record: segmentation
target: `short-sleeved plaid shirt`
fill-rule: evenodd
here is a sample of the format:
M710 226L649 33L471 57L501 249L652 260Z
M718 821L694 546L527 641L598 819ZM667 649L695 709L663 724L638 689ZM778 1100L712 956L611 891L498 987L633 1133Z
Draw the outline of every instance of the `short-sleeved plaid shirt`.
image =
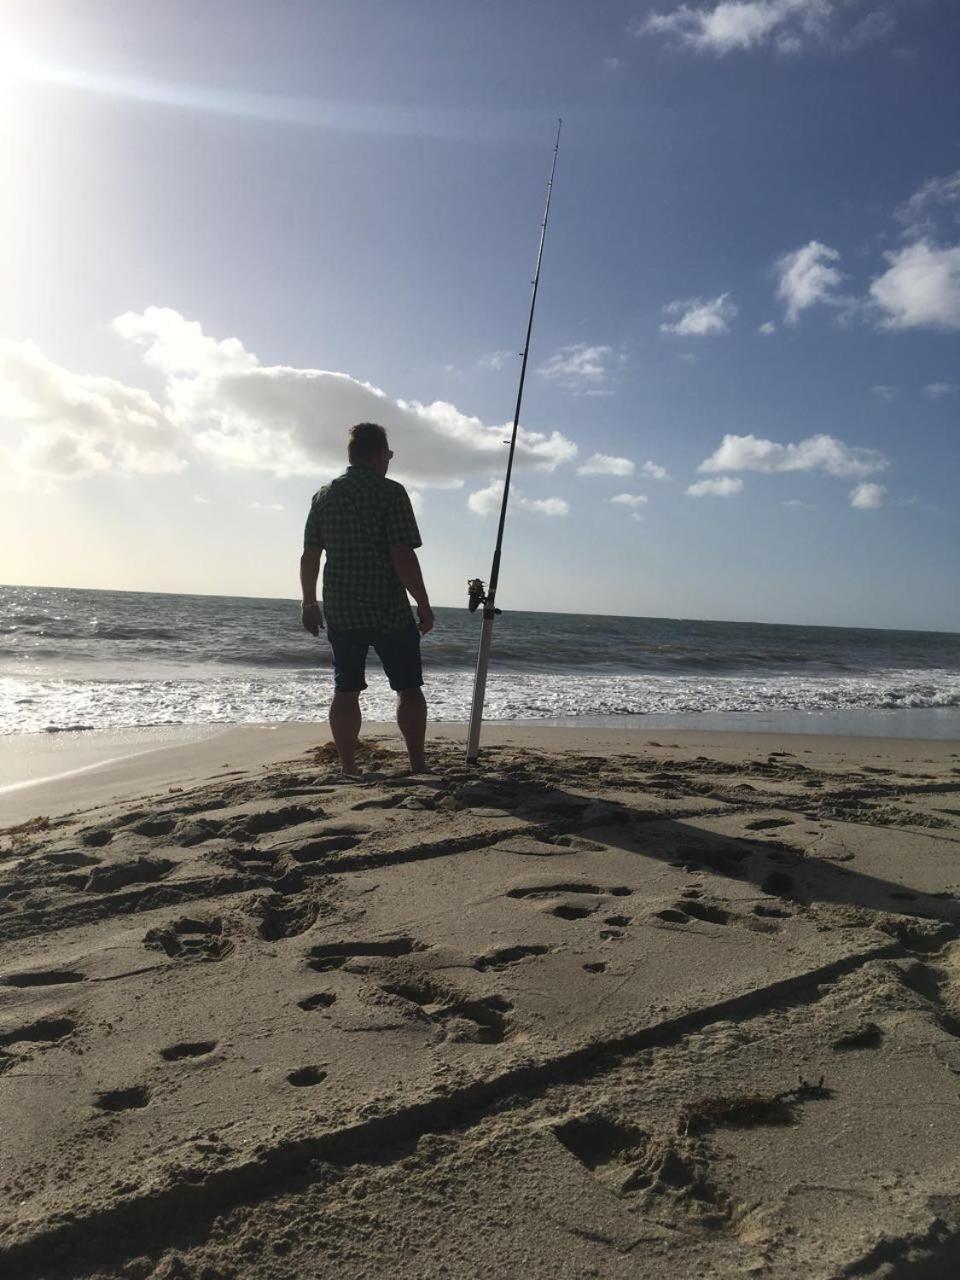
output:
M402 485L379 475L370 468L353 466L315 494L305 526L304 549L323 549L326 553L323 577L323 606L328 625L335 629L389 632L406 626L414 619L406 592L397 575L388 553L391 545L419 548L422 542L408 494Z

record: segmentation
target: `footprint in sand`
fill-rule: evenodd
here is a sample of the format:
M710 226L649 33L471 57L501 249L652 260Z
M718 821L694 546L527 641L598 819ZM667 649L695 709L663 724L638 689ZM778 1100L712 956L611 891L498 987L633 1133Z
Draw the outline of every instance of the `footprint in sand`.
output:
M85 980L85 975L74 970L39 970L8 975L0 979L0 983L4 985L21 988L56 985L79 982Z
M185 917L148 931L144 937L144 944L149 948L162 951L168 956L175 959L222 960L234 950L234 943L224 934L223 921L219 918L206 919Z
M202 818L182 820L176 826L176 837L179 844L183 847L191 847L219 837L224 830L225 822L221 819L200 817Z
M135 1109L141 1109L147 1106L150 1100L150 1090L145 1086L134 1086L97 1093L93 1104L100 1110L111 1112L118 1112Z
M133 833L149 837L157 837L167 835L173 832L176 826L176 820L170 816L161 818L153 818L142 821L131 827Z
M107 893L136 884L153 883L166 877L173 869L175 864L169 859L138 858L126 862L101 865L94 868L87 879L84 888L88 893Z
M307 997L297 1002L300 1009L306 1011L312 1011L328 1008L336 1002L336 996L333 992L323 991Z
M291 859L300 864L308 864L321 861L330 854L350 850L361 843L361 837L356 832L345 831L343 832L326 834L295 848L285 850Z
M92 829L81 833L81 840L83 844L89 847L102 847L111 842L113 838L113 832L108 829Z
M727 925L731 918L730 912L722 908L692 899L684 899L682 903L677 905L688 915L699 920L720 925Z
M547 953L551 949L547 946L534 944L505 947L490 951L476 958L473 963L474 967L480 971L505 969L527 959Z
M761 831L793 825L795 820L786 818L770 818L768 819L758 819L745 824L745 829L753 831Z
M628 896L634 891L626 886L605 887L583 882L540 883L516 887L507 891L506 897L517 898L540 898L557 896L562 894L579 893L595 896Z
M51 853L43 856L41 860L44 864L66 870L75 870L80 868L99 865L103 860L98 857L78 851L68 851L57 853Z
M599 901L572 902L567 901L556 903L552 905L544 904L544 910L558 918L570 921L585 919L599 910L601 905Z
M507 1015L512 1008L511 1002L498 995L476 998L469 997L447 986L422 980L382 984L380 990L387 995L404 1002L417 1017L426 1019L437 1027L447 1040L491 1044L504 1042L509 1030Z
M296 895L287 896L278 892L256 900L249 908L250 914L259 919L258 934L264 940L273 941L297 936L307 931L315 922L319 913L319 905L316 901Z
M625 886L604 887L582 882L564 882L552 884L536 884L517 887L507 891L506 897L526 899L540 904L540 909L561 919L571 921L584 919L601 909L605 896L627 896L633 891Z
M166 1061L171 1062L197 1058L208 1055L217 1048L218 1042L214 1040L210 1041L181 1042L160 1049L160 1056Z
M423 945L406 936L398 936L392 938L363 941L354 941L319 944L310 949L308 964L311 969L321 972L343 967L349 960L370 957L397 957L407 955L414 951L423 949Z
M220 856L225 858L227 864L245 871L253 871L267 875L273 874L276 870L276 863L279 855L275 851L255 847L242 847L232 849L226 854ZM213 854L214 859L219 855Z
M76 1023L69 1017L41 1019L27 1025L0 1032L0 1046L25 1046L51 1044L64 1039L75 1031Z
M791 917L792 913L778 906L761 903L757 903L752 908L753 914L761 918L782 919L786 919Z
M244 815L229 823L223 833L235 839L257 836L278 831L293 826L321 820L327 817L327 812L318 806L310 807L294 805Z
M309 1065L291 1071L286 1078L289 1083L296 1087L308 1087L322 1083L327 1077L327 1072L317 1065Z

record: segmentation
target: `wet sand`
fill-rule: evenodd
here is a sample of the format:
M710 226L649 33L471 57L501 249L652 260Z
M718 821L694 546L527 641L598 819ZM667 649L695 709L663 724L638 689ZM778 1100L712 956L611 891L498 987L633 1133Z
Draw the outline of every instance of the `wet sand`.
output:
M460 727L434 735L432 776L406 777L395 733L371 731L363 783L338 783L322 730L286 726L240 729L158 748L4 793L0 861L0 1088L5 1128L0 1193L0 1274L22 1277L455 1277L948 1276L960 1269L960 743L863 739L491 728L480 769L463 767Z

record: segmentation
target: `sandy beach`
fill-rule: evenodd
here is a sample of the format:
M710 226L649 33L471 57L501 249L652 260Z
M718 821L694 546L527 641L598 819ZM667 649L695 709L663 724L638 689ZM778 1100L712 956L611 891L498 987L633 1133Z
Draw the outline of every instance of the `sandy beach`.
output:
M466 770L457 725L434 734L432 776L406 777L395 730L368 730L365 781L341 785L322 729L292 725L195 733L184 739L95 743L24 767L0 800L0 1086L5 1124L0 1213L0 1273L14 1277L184 1277L729 1277L950 1276L960 1265L960 944L960 743L803 736L490 728L481 769Z

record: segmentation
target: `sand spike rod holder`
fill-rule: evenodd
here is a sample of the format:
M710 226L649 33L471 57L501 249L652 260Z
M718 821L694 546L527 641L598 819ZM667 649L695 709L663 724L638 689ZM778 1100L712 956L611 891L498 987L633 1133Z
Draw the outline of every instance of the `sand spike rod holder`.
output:
M492 640L493 624L499 611L495 606L506 517L526 372L554 179L557 161L562 120L558 120L558 125L541 229L525 340L522 354L522 361L500 513L497 537L488 586L485 593L481 580L472 579L469 585L471 610L482 602L483 613L466 757L468 764L474 764L478 760L487 674Z

